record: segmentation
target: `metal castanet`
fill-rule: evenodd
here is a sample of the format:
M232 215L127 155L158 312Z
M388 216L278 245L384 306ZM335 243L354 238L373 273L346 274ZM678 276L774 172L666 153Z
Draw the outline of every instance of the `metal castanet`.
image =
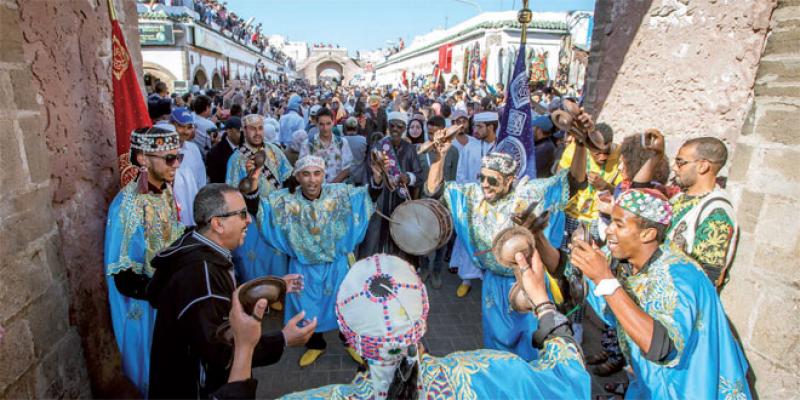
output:
M259 169L263 167L265 163L266 159L266 152L262 150L261 151L255 152L250 158L253 162L255 166L253 170L249 172L247 176L241 180L238 187L241 193L248 194L253 191L252 183L251 183L253 174Z
M462 126L457 124L451 126L446 129L444 134L431 140L425 142L418 147L417 154L419 155L423 154L441 145L449 142L453 140L457 134L462 130Z
M609 144L605 143L601 133L593 129L593 127L581 121L580 115L584 115L588 116L577 104L571 101L565 101L563 104L563 110L556 110L551 114L551 118L554 124L561 130L573 136L578 142L583 143L595 150L604 152L608 150Z
M256 303L262 299L266 299L268 303L273 303L284 299L286 291L286 284L281 278L267 276L267 277L256 278L241 285L238 296L240 302L245 313L249 315L253 315ZM224 343L233 344L233 333L230 327L229 321L225 321L218 328L216 332L216 339Z

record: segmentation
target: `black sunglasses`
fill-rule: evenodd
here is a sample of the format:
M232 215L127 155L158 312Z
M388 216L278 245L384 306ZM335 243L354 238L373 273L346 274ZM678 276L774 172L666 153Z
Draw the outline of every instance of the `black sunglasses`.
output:
M153 157L163 159L168 166L174 166L177 161L179 163L183 161L184 155L180 153L176 154L168 154L163 156L152 154L144 154L149 157Z
M243 209L235 211L228 212L223 214L212 216L211 218L219 217L220 218L226 218L237 215L243 220L247 219L248 212L247 208L243 208Z
M497 178L490 176L485 175L481 173L479 173L477 179L478 177L479 182L484 183L482 182L486 181L492 186L498 186L499 182Z

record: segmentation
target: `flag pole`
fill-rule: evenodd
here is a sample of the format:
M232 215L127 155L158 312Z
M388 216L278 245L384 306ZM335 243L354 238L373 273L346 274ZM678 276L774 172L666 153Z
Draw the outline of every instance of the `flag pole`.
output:
M109 14L112 21L113 21L117 19L115 10L114 1L112 0L108 0L108 4Z
M532 11L528 7L529 0L523 0L522 9L518 13L518 21L521 25L521 40L520 44L522 48L526 45L527 35L527 28L528 24L532 21Z

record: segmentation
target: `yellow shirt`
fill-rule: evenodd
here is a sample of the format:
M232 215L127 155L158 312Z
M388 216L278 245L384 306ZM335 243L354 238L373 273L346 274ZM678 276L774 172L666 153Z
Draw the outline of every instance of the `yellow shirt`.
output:
M578 191L570 198L565 210L566 214L581 221L589 222L599 217L596 200L597 190L589 183L586 188ZM613 145L612 150L604 166L600 167L594 160L587 149L586 155L587 159L587 173L592 172L599 174L601 178L612 186L616 186L623 180L622 176L619 172L619 166L620 146ZM575 143L570 143L565 149L558 166L563 169L569 169L572 162L575 151Z

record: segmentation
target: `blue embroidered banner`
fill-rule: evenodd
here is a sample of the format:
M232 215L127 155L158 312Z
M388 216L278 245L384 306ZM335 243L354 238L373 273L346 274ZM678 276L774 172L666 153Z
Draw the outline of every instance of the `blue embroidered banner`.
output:
M519 162L518 179L527 176L531 179L536 179L536 169L535 148L531 123L532 119L530 103L530 92L528 75L525 63L526 48L521 44L520 46L511 80L507 87L506 102L500 121L502 126L497 139L498 143L496 151L503 152L511 155Z

